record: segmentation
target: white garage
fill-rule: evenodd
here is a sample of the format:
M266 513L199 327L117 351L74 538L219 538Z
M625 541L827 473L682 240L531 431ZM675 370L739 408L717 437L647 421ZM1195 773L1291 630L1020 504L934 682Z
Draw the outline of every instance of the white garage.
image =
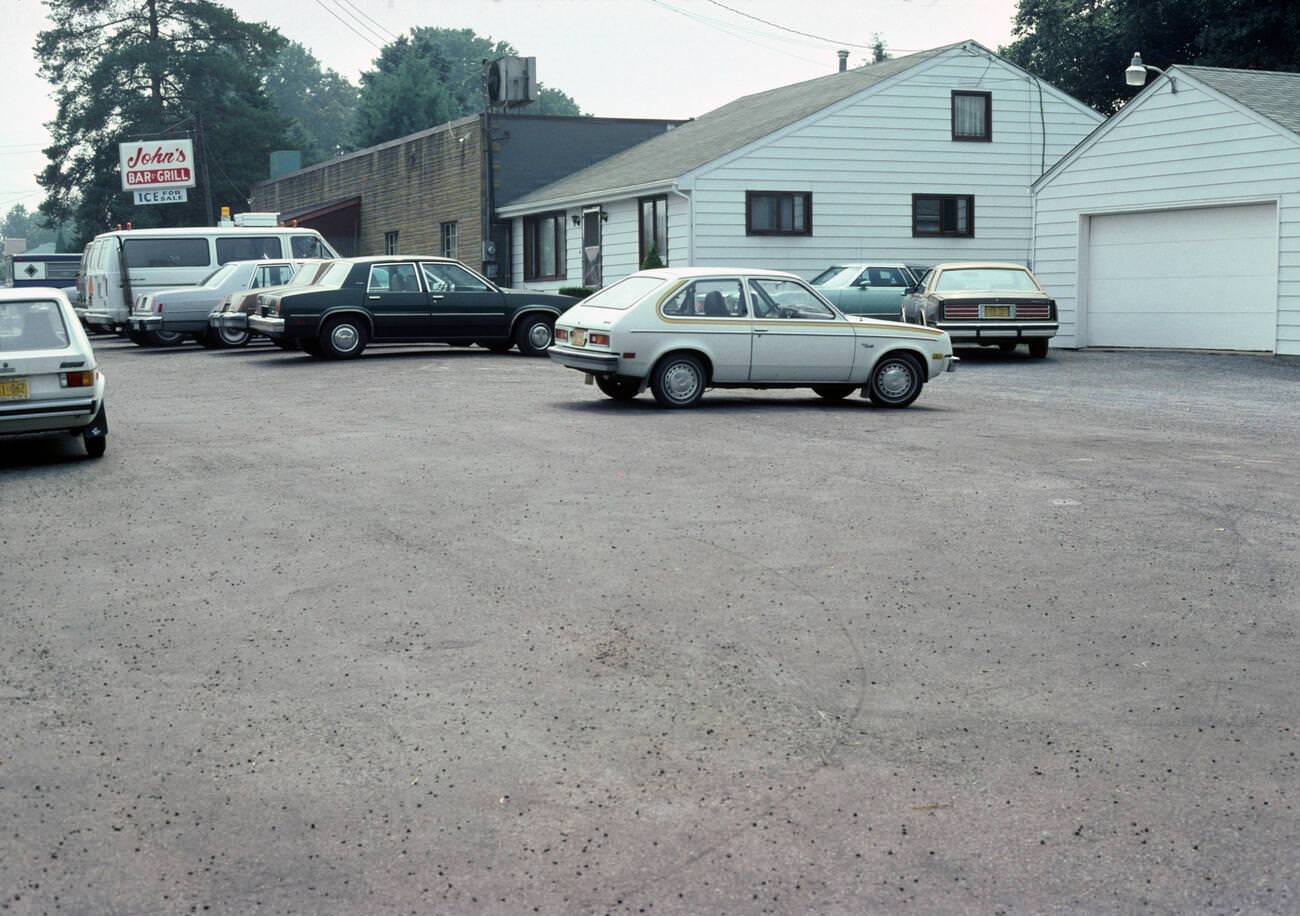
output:
M1087 346L1194 348L1273 351L1277 335L1277 207L1269 203L1261 204L1090 216L1089 220L1084 303Z
M1034 271L1056 300L1062 328L1054 345L1259 351L1300 355L1300 75L1174 66L1075 148L1034 185Z

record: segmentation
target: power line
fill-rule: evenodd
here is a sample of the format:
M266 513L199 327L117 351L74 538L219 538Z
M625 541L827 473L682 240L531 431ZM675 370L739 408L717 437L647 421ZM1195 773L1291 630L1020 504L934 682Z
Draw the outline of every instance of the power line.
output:
M391 39L396 40L398 36L392 32L350 0L341 0L342 3L356 11L359 15L370 22Z
M382 47L376 43L373 39L360 31L333 9L325 4L322 0L315 0L316 4L327 12L355 35L378 50L383 51Z
M736 14L786 32L841 46L859 48L870 50L874 46L850 42L839 41L788 27L737 9L717 0L707 0L707 2Z
M342 0L330 0L333 6L352 23L360 28L382 44L386 44L387 40L383 34L378 29L359 18Z
M675 6L661 0L646 0L649 2L683 16L698 23L711 26L733 37L771 51L802 61L820 66L826 66L826 61L815 60L777 48L739 34L728 25Z

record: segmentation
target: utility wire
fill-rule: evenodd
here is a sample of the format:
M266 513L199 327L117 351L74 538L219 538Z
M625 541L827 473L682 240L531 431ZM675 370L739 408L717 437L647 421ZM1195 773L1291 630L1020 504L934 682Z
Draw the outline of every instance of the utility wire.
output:
M330 0L331 4L335 8L354 25L359 27L363 31L373 38L378 40L382 44L386 44L387 40L380 30L359 18L356 14L344 4L343 0Z
M872 45L840 41L791 28L754 15L735 8L717 0L707 0L707 2L736 14L786 32L841 46L872 50Z
M382 47L376 43L373 39L360 31L333 9L325 4L322 0L314 0L318 5L358 37L378 50L382 51Z
M350 0L341 0L342 3L356 11L362 17L367 20L375 26L391 40L396 40L398 36L388 29L381 23L372 17Z
M820 60L815 60L774 47L740 34L728 25L675 6L661 0L648 0L646 1L683 16L697 23L711 26L735 38L753 44L766 50L772 51L795 59L820 66L825 66L827 62Z

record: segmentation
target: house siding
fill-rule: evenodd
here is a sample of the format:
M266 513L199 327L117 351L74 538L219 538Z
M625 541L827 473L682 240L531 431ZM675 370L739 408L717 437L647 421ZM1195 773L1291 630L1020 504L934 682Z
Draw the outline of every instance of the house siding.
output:
M608 216L602 227L602 285L609 285L638 270L639 264L638 203L634 197L598 203ZM582 286L581 225L574 226L571 219L597 203L566 209L566 277L562 280L523 282L523 218L514 219L512 225L512 258L513 276L520 278L520 286L541 291L554 291L564 287ZM676 229L673 221L675 210L684 209L685 202L670 197L668 207L670 263L686 264L685 246L688 240L688 229L684 223Z
M995 58L954 51L704 170L691 182L696 199L694 264L778 268L811 277L832 263L868 259L932 262L960 259L1028 261L1032 258L1032 214L1029 185L1094 128L1101 118L1044 86L1041 118L1035 82ZM811 191L813 195L813 230L810 236L746 236L745 231L745 192L755 190ZM912 233L912 195L916 193L975 195L975 230L972 238L913 238ZM959 142L951 139L951 90L988 90L992 92L992 142ZM1043 150L1041 124L1046 121L1047 145Z
M1056 341L1064 347L1085 344L1079 308L1081 229L1086 214L1277 200L1279 215L1277 353L1300 356L1300 152L1294 139L1180 74L1177 93L1170 93L1167 83L1155 87L1126 116L1044 182L1036 191L1036 274L1057 300L1062 327Z

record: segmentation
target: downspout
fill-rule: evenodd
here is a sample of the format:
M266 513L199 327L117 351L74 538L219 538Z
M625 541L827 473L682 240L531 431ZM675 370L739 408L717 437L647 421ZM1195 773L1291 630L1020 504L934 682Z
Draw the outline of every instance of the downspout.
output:
M693 202L693 194L688 194L680 190L675 180L670 188L670 192L680 197L688 203L688 262L687 266L695 266L695 214Z

